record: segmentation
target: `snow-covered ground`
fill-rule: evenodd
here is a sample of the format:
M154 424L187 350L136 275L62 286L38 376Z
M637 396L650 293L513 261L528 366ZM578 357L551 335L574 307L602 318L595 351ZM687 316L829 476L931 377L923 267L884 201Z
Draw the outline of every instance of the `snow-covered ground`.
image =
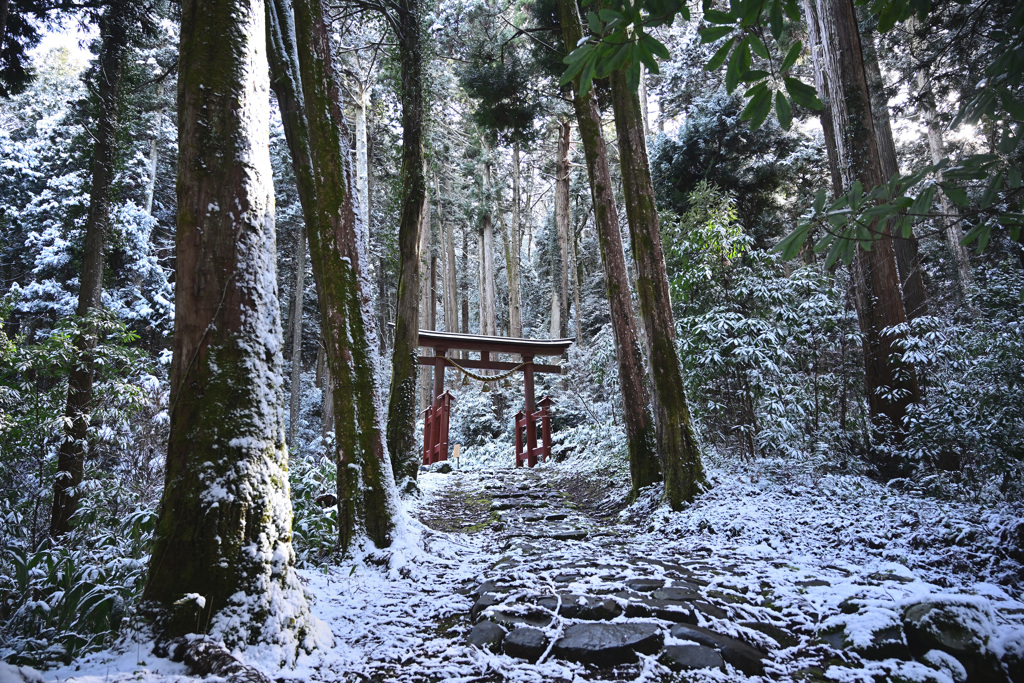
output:
M879 632L898 621L903 607L925 599L970 610L987 651L999 656L1024 652L1024 600L1020 560L1024 559L1024 517L1020 508L987 509L980 505L938 500L880 485L857 476L792 474L777 466L724 462L710 468L711 490L689 509L674 514L644 499L610 519L598 519L589 512L602 508L598 495L574 511L591 532L589 539L553 543L506 575L549 584L554 573L573 566L582 583L611 568L627 579L641 566L650 571L685 563L708 579L701 593L725 608L701 615L701 625L752 642L769 652L765 680L829 680L850 683L879 680L954 682L960 678L959 663L938 653L925 662L862 656L825 647L828 636L865 648ZM301 656L295 670L273 671L257 650L239 656L260 666L274 679L294 681L441 680L570 681L604 679L586 667L548 657L537 664L468 646L470 588L495 575L495 563L517 556L516 546L507 542L509 529L494 516L488 525L452 520L449 528L467 527L467 532L432 530L414 518L436 518L440 506L457 516L457 502L486 496L486 487L516 475L510 470L421 475L422 498L409 506L411 518L386 567L368 563L301 570L314 612L334 633L335 647ZM84 682L188 680L183 666L154 656L151 644L127 637L116 647L43 674L43 680ZM631 676L651 680L677 680L653 657L642 657ZM578 462L541 466L537 473L549 481L579 477ZM732 668L688 673L688 680L748 680ZM742 624L775 624L795 637L786 644ZM619 485L605 488L609 503L623 496ZM610 478L594 470L588 476Z

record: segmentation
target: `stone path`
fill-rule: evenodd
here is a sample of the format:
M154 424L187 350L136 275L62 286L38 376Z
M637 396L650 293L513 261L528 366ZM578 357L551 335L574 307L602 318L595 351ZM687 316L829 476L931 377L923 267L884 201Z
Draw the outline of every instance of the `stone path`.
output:
M584 665L585 676L576 680L745 680L747 676L768 680L825 681L830 664L853 665L863 659L914 658L899 622L853 644L848 633L818 633L818 625L774 604L771 584L743 577L742 558L714 556L704 547L681 558L669 538L661 546L637 548L630 534L636 526L619 522L615 509L600 506L600 497L561 481L552 483L541 470L518 469L450 476L465 480L445 490L421 516L429 527L485 533L497 556L481 581L464 586L461 592L473 601L466 629L467 642L477 647L538 663L555 659ZM982 661L967 651L959 659L970 681L1005 681L998 662ZM952 650L935 644L940 634L912 645L918 659L935 649ZM827 585L827 581L807 580L806 589ZM962 679L954 661L950 677L954 681ZM921 681L942 681L950 679L925 676Z

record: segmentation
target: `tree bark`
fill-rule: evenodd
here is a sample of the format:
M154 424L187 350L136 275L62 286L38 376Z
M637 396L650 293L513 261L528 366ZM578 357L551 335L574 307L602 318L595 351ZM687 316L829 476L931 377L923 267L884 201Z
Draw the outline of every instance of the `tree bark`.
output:
M272 0L268 6L273 84L282 114L309 239L310 259L320 305L322 337L326 355L325 391L329 393L334 430L333 454L337 467L339 546L345 553L364 537L380 548L391 544L395 522L397 494L379 426L382 411L373 373L378 353L372 329L369 286L362 270L363 255L358 230L347 126L342 115L340 93L332 64L328 31L320 0L294 0L295 45L285 27L291 26L287 0Z
M438 216L444 241L444 251L445 255L443 281L444 293L445 329L449 332L455 332L459 330L459 316L457 298L456 256L452 223L444 218L441 190L439 185L437 192L438 196Z
M396 29L401 65L401 80L400 91L402 106L403 152L401 171L402 203L398 240L399 256L398 296L387 426L387 443L396 480L403 491L414 485L421 457L415 437L417 410L416 384L418 375L419 283L419 234L426 191L423 145L423 79L420 17L421 13L420 0L396 0Z
M509 289L509 336L516 338L522 338L522 319L520 258L522 246L522 227L520 211L521 203L521 179L520 142L516 139L513 143L513 194L512 221L509 252L507 259L507 269Z
M961 242L963 235L960 227L961 219L957 208L940 188L939 193L942 221L946 243L956 267L961 297L966 299L968 288L973 281L969 252ZM941 126L927 66L921 65L916 71L919 106L926 125L930 156L933 164L939 163L946 155Z
M617 70L610 76L625 201L632 251L637 273L636 282L650 365L653 388L652 402L667 501L673 510L679 510L699 494L704 475L700 452L687 403L680 359L677 349L669 286L660 234L660 227L644 134L643 116L638 95L627 86L625 71Z
M296 442L296 432L299 419L301 390L301 364L302 328L304 289L304 281L306 261L306 233L304 223L297 232L296 245L296 276L293 297L291 324L292 349L291 364L288 442L293 448Z
M899 172L898 164L891 127L888 104L878 58L873 30L862 22L862 37L864 53L864 65L870 96L872 118L877 138L883 178L886 182ZM893 246L900 278L905 310L908 318L912 320L927 313L927 294L923 281L918 239L912 234L908 237L894 236Z
M77 362L71 367L65 411L66 432L59 448L49 532L55 537L71 530L71 516L77 511L88 443L88 431L93 401L94 352L96 343L96 328L85 320L90 312L102 306L102 284L106 235L110 221L112 187L115 176L115 162L119 126L118 109L122 79L128 46L128 4L122 0L112 3L100 23L101 41L100 68L98 78L99 107L93 149L89 211L86 224L82 266L76 315L83 325L74 340Z
M251 0L185 1L182 7L178 91L177 277L166 478L143 597L154 613L158 638L173 638L189 633L211 632L231 650L255 643L279 646L289 662L305 646L312 624L304 593L293 569L287 451L284 439L281 325L277 298L273 193L269 146L269 98L266 62L266 16L263 2ZM287 615L276 607L289 604Z
M420 294L419 309L420 329L434 329L434 322L431 317L430 263L431 257L431 223L429 199L425 192L423 206L421 214L420 241L419 247L420 257ZM421 413L432 404L432 366L418 366L420 386L419 413ZM425 355L432 355L432 350L425 349Z
M578 77L573 83L573 101L586 160L594 208L595 223L604 269L623 405L633 497L643 488L662 479L649 395L644 377L643 358L631 298L605 144L601 130L601 120L593 90L581 97ZM558 0L564 43L568 50L574 49L582 37L582 26L575 0Z
M552 323L551 336L564 338L568 336L569 302L570 242L569 235L570 225L569 148L570 144L571 124L568 119L560 119L559 124L559 133L557 145L554 214L556 229L558 237L559 254L561 259L554 288L557 292L559 324L557 328Z
M891 236L886 226L875 226L881 233L869 252L858 247L853 271L859 324L863 338L866 371L865 380L870 412L875 421L876 440L882 437L878 430L886 423L896 441L901 442L905 433L903 422L910 404L920 399L920 392L913 368L895 361L902 333L892 331L907 320L901 296ZM815 0L823 70L836 147L835 153L842 184L840 191L850 188L854 181L860 181L866 191L885 182L871 111L870 99L855 12L852 0ZM880 472L884 476L895 475L883 465Z
M369 168L368 149L367 112L369 107L370 91L363 83L359 82L353 109L354 113L356 153L356 191L359 222L364 252L369 253L370 220L369 199Z

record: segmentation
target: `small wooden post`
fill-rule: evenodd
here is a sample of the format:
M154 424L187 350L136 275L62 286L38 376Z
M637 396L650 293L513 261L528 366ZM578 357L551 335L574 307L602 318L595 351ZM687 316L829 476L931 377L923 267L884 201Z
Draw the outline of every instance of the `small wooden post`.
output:
M431 402L435 406L444 390L446 361L445 357L447 349L439 347L435 349L433 388L433 396Z

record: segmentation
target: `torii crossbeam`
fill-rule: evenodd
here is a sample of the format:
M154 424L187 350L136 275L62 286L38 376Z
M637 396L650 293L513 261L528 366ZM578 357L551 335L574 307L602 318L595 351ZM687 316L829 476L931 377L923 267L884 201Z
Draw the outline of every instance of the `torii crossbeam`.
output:
M540 459L550 458L550 399L543 399L539 411L534 397L534 375L538 373L562 374L560 365L534 363L534 357L563 356L575 340L569 339L535 340L419 330L418 346L434 349L434 356L418 356L420 366L434 366L433 403L425 412L423 465L427 465L447 459L448 443L448 424L451 396L444 388L445 370L448 365L455 363L462 368L524 373L525 410L516 415L516 467L526 462L531 468ZM455 360L445 356L450 350L461 350L480 353L479 360L470 358ZM520 356L520 363L492 360L490 354L511 354ZM542 444L538 447L538 426Z

